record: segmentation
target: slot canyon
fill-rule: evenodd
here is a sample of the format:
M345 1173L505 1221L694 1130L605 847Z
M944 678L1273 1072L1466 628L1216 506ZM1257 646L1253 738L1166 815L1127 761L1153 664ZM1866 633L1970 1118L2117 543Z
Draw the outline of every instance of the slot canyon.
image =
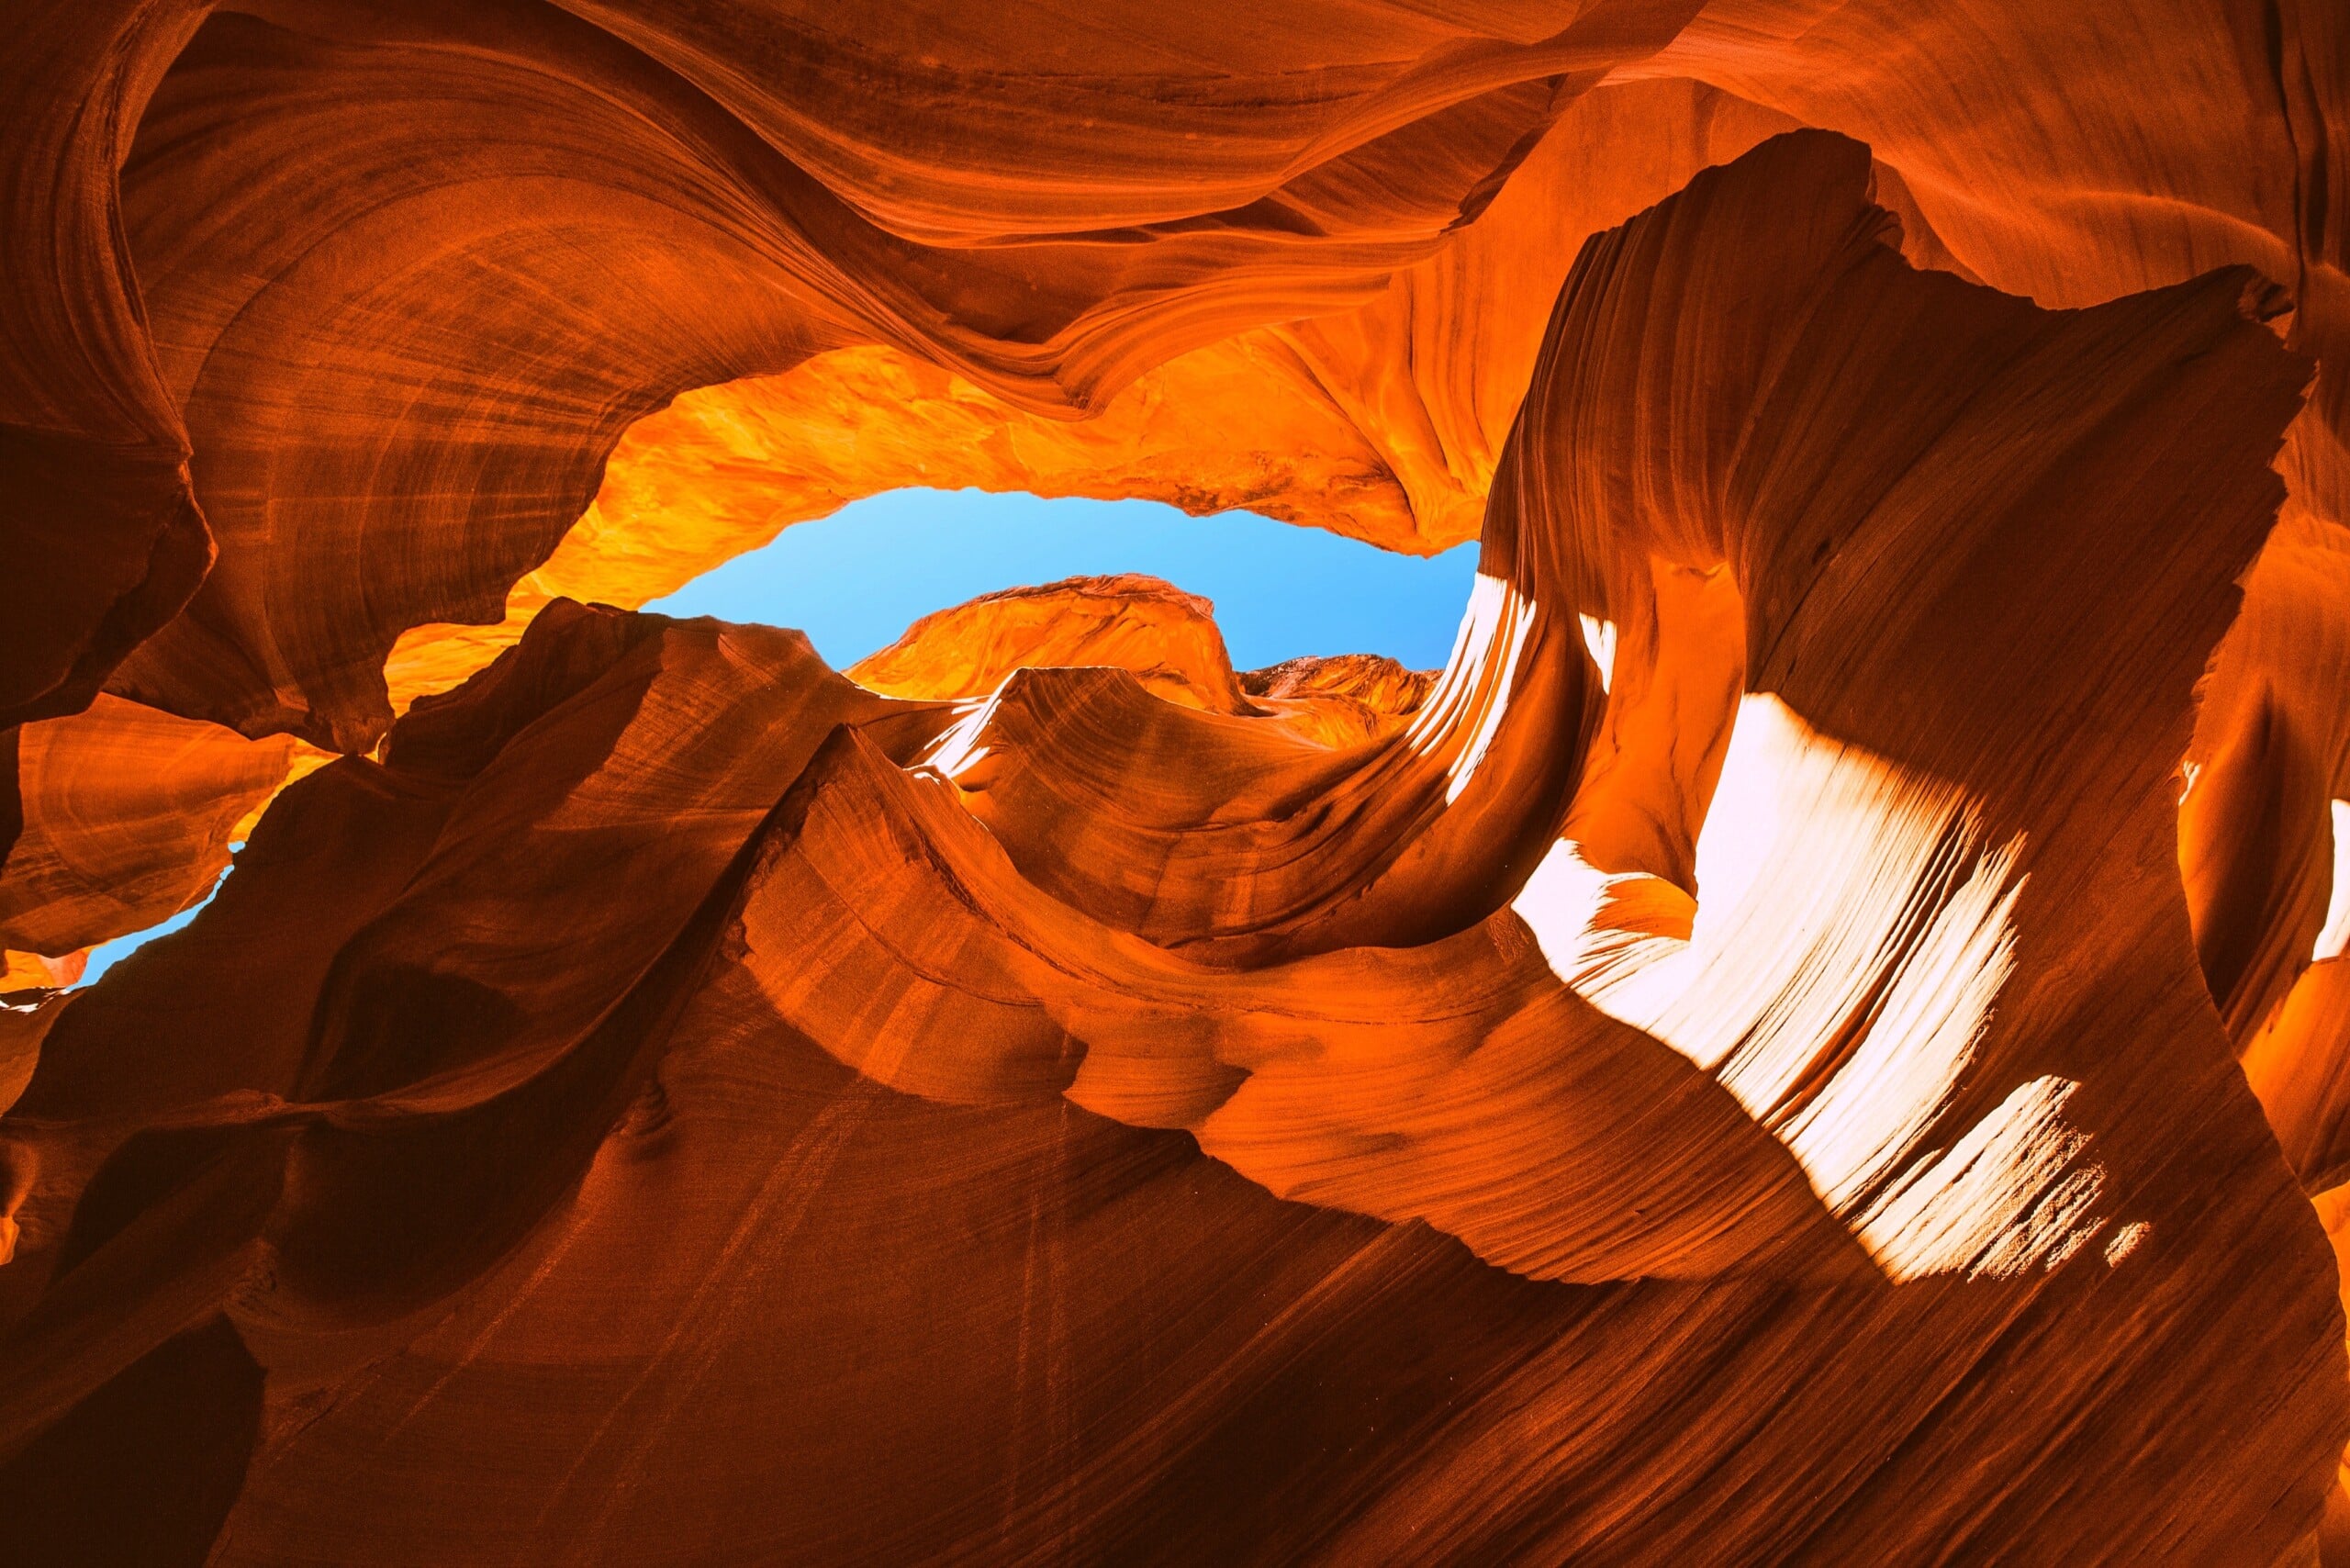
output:
M1305 0L1191 6L1125 0L11 0L0 92L0 1561L38 1565L905 1564L2350 1564L2350 6L2330 0ZM795 628L643 609L797 525L912 487L1239 510L1416 557L1473 544L1477 567L1440 669L1348 648L1239 668L1207 599L1144 572L1087 573L941 605L838 670ZM89 953L196 912L91 980Z

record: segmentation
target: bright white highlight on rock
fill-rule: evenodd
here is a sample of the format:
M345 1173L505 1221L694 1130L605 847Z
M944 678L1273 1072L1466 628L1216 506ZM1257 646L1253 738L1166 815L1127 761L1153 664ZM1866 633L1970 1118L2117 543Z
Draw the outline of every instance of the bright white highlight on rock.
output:
M2339 958L2350 946L2350 801L2337 799L2330 801L2333 852L2331 893L2325 920L2312 951L2312 962L2322 962Z
M2074 1086L2045 1079L2023 1086L1943 1153L1929 1145L1975 1055L1996 998L2013 969L2019 840L1989 848L1964 792L1818 733L1774 695L1743 698L1718 787L1696 846L1697 900L1685 940L1670 930L1687 896L1657 877L1600 872L1569 842L1556 846L1515 902L1555 973L1601 1010L1671 1046L1719 1081L1797 1157L1817 1191L1895 1280L1942 1272L2003 1274L2067 1258L2099 1223L2092 1211L2104 1180L2060 1113Z
M1405 742L1416 754L1425 755L1451 739L1464 722L1471 727L1468 739L1448 769L1447 804L1456 801L1479 767L1506 711L1515 678L1534 619L1532 601L1505 580L1482 572L1475 578L1451 655L1441 676L1406 730ZM1487 657L1487 650L1499 643L1499 656Z
M951 781L958 779L991 754L991 749L981 739L994 715L1002 693L1002 684L986 699L968 704L968 711L937 738L915 765Z
M1860 1226L1861 1240L1897 1282L1939 1274L2009 1278L2063 1264L2099 1228L2095 1211L2106 1181L2102 1168L2081 1159L2090 1139L2063 1117L2063 1108L2080 1085L2068 1080L2042 1076L2020 1086L1936 1162L1868 1211Z
M1578 617L1586 648L1597 667L1603 692L1612 690L1612 678L1617 641L1617 631L1614 622L1584 613Z
M2144 1222L2133 1222L2118 1227L2105 1242L2104 1255L2109 1267L2118 1267L2138 1250L2152 1228Z

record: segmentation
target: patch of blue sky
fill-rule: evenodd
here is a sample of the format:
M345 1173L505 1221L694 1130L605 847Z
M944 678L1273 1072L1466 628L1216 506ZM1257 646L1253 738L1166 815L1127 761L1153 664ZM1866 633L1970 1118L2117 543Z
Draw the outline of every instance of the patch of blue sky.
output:
M733 559L646 609L800 628L831 664L841 668L893 642L914 619L987 592L1082 575L1146 572L1212 599L1236 668L1263 667L1300 655L1383 653L1414 668L1437 668L1448 655L1474 575L1477 547L1465 544L1429 559L1406 556L1330 533L1237 511L1196 518L1158 502L1058 499L968 490L899 490L855 502L829 517L791 526L767 546ZM143 944L184 927L203 909L200 902L148 929L93 947L82 982L87 985Z
M217 893L229 873L226 868L204 899L152 926L98 944L90 950L79 985L94 984L107 969L138 948L157 938L181 929L192 922ZM241 841L229 846L232 851L243 848Z
M828 663L842 668L894 641L914 619L990 591L1085 575L1144 572L1212 599L1236 668L1262 667L1299 655L1386 654L1416 669L1439 667L1449 654L1474 575L1477 549L1470 543L1428 559L1406 556L1331 533L1238 511L1195 518L1160 502L1040 498L1032 495L917 489L890 492L852 503L831 516L789 527L769 545L725 563L647 610L801 628Z

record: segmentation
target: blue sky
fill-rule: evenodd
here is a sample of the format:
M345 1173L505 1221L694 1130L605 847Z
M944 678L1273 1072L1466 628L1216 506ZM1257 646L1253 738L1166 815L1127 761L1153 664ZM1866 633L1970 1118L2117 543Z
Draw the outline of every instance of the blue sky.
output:
M1416 669L1440 666L1449 653L1474 573L1476 546L1464 544L1430 560L1404 556L1338 536L1238 511L1195 519L1159 502L1058 499L968 490L899 490L853 503L830 517L789 527L770 545L726 563L647 610L801 628L828 662L841 668L891 643L914 619L990 591L1076 576L1144 571L1213 599L1236 668L1257 668L1304 654L1384 653ZM148 930L114 939L92 949L84 984L144 943L187 924L201 904Z
M1405 556L1326 532L1237 511L1197 519L1158 502L1057 499L976 491L901 490L854 502L827 518L793 525L765 548L731 560L647 610L799 627L830 663L840 668L894 641L913 619L987 592L1079 575L1146 572L1213 600L1236 667L1255 668L1304 654L1382 653L1419 669L1439 666L1448 655L1473 577L1477 547L1466 544L1430 560Z
M85 985L95 981L108 968L145 943L181 928L193 920L212 895L208 893L204 901L148 929L112 939L91 948L80 984ZM241 841L231 846L232 851L243 847ZM215 882L213 891L218 892L219 882ZM229 873L224 870L220 880L224 880Z

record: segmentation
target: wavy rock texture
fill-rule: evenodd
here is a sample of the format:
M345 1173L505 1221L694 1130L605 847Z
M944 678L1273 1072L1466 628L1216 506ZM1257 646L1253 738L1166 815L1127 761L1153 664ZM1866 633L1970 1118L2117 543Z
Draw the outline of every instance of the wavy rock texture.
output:
M922 618L896 643L861 660L845 673L867 689L890 696L950 699L988 697L1017 670L1035 666L1111 666L1130 670L1152 694L1186 707L1235 715L1256 712L1243 694L1207 600L1154 577L1131 574L1107 577L1075 577L1043 586L1002 590Z
M229 846L252 812L285 779L293 763L295 744L283 736L252 743L219 726L179 719L140 704L103 695L81 715L28 724L17 734L17 782L21 824L0 879L0 943L33 953L66 954L121 933L150 927L205 896L229 863Z
M2350 1562L2342 1255L2350 1257L2350 394L2348 38L2335 6L1708 4L1005 7L707 4L82 0L32 6L0 74L0 495L13 574L0 631L0 1518L35 1562ZM1241 506L1417 553L1479 537L1482 567L1444 671L1340 656L1235 673L1206 604L1148 578L1075 579L945 609L845 677L791 632L635 612L704 568L856 497L913 482ZM79 951L202 898L237 837L237 866L196 919L78 990Z
M990 594L921 619L894 644L863 659L845 673L866 689L896 698L990 700L1015 675L1030 669L1125 669L1152 696L1181 706L1229 716L1278 720L1283 728L1329 746L1344 747L1393 732L1423 706L1436 673L1411 671L1388 657L1360 655L1299 657L1262 670L1234 672L1209 601L1147 575L1084 577ZM1147 724L1147 704L1132 713Z

